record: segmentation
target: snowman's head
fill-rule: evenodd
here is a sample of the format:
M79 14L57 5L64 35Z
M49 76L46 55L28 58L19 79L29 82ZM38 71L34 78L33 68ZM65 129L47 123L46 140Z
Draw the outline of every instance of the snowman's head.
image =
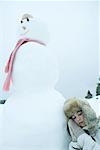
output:
M19 31L20 36L25 36L29 31L30 33L31 28L30 25L31 27L33 16L29 14L24 14L21 19L20 22L20 28L19 26L20 33Z
M19 24L18 35L19 33L19 38L25 38L23 37L27 38L31 38L37 40L39 40L45 43L45 44L48 43L49 39L49 35L48 30L46 24L41 21L41 20L36 18L29 14L24 14L21 18Z

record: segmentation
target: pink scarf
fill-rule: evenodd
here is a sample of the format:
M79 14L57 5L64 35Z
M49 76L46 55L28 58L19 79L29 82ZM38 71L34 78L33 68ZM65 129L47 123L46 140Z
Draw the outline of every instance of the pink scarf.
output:
M22 45L28 42L33 42L46 46L43 42L40 41L27 38L23 38L25 39L20 39L16 45L10 56L6 66L5 68L5 72L8 73L6 79L4 83L3 88L4 91L8 91L10 86L10 83L12 75L13 66L15 57L17 52L21 45Z

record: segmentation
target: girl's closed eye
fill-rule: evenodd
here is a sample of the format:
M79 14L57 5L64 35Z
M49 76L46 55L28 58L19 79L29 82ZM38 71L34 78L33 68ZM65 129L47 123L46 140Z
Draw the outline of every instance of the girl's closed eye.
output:
M83 114L82 111L80 111L76 113L79 115L79 116Z

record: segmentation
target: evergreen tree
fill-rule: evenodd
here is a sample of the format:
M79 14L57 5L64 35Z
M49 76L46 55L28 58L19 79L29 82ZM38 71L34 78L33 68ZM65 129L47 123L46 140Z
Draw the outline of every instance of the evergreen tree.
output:
M96 96L100 95L100 76L99 78L99 82L97 83L96 92Z
M84 97L87 99L89 99L93 97L90 91L91 90L88 90L87 95Z
M0 104L4 104L6 101L7 100L0 100Z

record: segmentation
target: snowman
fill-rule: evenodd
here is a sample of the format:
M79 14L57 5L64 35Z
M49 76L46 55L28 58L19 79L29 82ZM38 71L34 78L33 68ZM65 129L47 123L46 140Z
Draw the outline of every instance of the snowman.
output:
M59 92L55 90L55 86L58 80L59 73L56 59L52 52L49 48L48 43L49 36L48 35L48 31L45 24L40 20L36 18L29 14L24 14L20 20L19 33L20 38L14 49L11 54L7 64L5 70L7 74L7 77L5 81L3 89L8 92L12 82L12 88L13 88L11 96L8 99L4 106L3 114L2 129L2 139L0 143L2 150L63 150L67 148L66 141L67 141L66 132L66 123L63 112L63 105L64 101L65 101L63 97Z

